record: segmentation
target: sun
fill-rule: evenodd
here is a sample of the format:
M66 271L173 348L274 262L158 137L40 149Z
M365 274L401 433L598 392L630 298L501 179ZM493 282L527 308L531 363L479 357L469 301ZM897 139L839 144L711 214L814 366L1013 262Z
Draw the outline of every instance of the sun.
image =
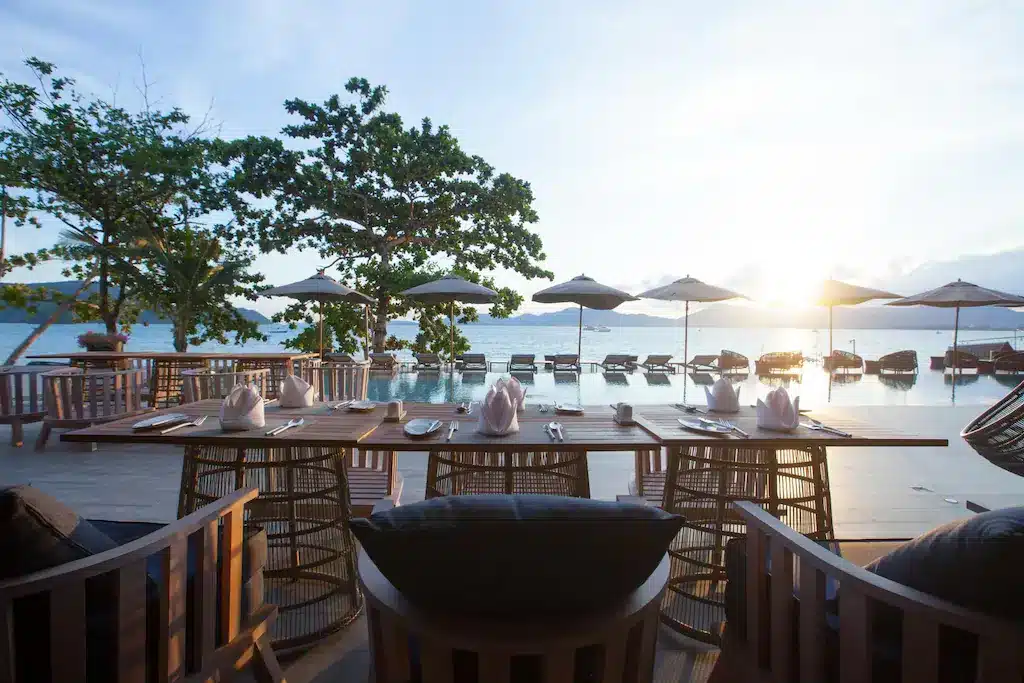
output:
M813 306L816 292L817 279L803 271L795 270L780 270L763 279L755 291L748 294L757 301L768 306L789 309L807 308Z

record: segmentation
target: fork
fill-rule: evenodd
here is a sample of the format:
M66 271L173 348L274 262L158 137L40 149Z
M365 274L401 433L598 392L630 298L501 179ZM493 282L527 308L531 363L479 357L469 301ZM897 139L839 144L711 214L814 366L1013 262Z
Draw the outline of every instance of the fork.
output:
M160 434L166 434L185 427L194 427L202 425L208 417L204 415L189 421L178 424L160 431Z
M732 423L723 419L719 419L718 423L728 428L734 432L738 434L744 438L750 438L749 434L743 430L739 428Z

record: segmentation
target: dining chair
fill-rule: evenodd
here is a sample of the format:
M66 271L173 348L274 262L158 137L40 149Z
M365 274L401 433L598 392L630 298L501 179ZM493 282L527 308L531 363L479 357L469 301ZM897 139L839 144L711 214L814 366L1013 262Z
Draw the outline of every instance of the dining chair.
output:
M182 404L209 399L220 399L228 395L237 384L253 386L261 396L266 396L270 373L269 368L217 373L202 369L191 369L182 371Z
M11 424L11 444L16 447L23 446L23 424L41 421L46 413L43 401L42 372L30 370L25 366L0 366L0 424Z
M186 370L205 370L209 368L208 360L201 358L155 358L153 362L149 382L149 393L148 402L150 407L163 408L175 406L182 402L182 389L183 377L182 373Z
M44 450L52 429L78 429L127 417L144 412L142 397L145 387L144 372L140 369L83 372L80 368L66 368L43 373L43 391L46 413L35 447L38 452ZM95 449L95 444L88 444L89 449Z
M502 451L448 451L432 452L428 455L425 498L454 495L494 494L542 494L590 498L590 488L587 455L585 451L538 452L527 450L506 450Z

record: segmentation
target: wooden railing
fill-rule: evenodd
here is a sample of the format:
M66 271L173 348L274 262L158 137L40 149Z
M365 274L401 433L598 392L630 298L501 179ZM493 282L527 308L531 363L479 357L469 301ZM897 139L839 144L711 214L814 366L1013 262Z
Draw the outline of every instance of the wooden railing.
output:
M720 665L731 667L741 662L757 670L715 680L798 680L793 674L799 667L799 681L826 681L826 609L825 590L827 578L839 581L839 680L843 683L869 683L872 675L872 619L877 607L884 604L902 612L902 647L900 653L903 683L938 682L940 662L940 630L948 627L975 635L978 643L976 682L1020 682L1024 673L1024 626L974 612L874 574L832 553L793 530L751 502L735 503L747 526L746 635L729 632ZM793 610L798 610L799 630L794 639ZM794 576L799 576L798 601L794 600Z
M278 608L271 605L262 606L242 624L242 595L243 517L245 504L258 496L255 487L235 492L138 540L98 554L12 580L0 582L0 683L13 683L16 679L14 600L39 593L49 594L50 616L50 668L53 681L86 681L86 580L113 573L118 587L115 606L118 624L116 651L117 680L132 683L146 681L147 558L160 556L163 578L159 590L159 657L156 663L157 681L182 680L186 665L186 622L195 624L196 632L191 644L197 656L198 670L195 680L218 679L254 658L259 681L284 680L265 636ZM199 550L192 599L187 599L187 555L191 538Z

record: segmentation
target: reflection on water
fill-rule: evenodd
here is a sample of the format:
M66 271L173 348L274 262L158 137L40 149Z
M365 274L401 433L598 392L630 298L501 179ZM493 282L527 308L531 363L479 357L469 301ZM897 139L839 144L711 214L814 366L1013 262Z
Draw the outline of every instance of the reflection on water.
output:
M744 403L753 403L776 387L783 385L792 396L801 396L801 405L811 408L829 403L836 405L948 405L952 399L952 375L924 370L917 374L866 375L837 373L831 377L818 366L807 366L799 375L774 375L759 377L750 375L726 376L743 390ZM527 389L530 402L581 402L585 404L606 404L625 401L637 404L664 404L683 400L684 382L688 390L687 401L704 403L704 387L719 376L708 373L696 373L692 375L659 373L549 372L542 371L537 373L517 372L516 377ZM452 388L455 401L480 400L494 381L509 374L500 372L476 373L408 372L395 375L371 375L369 394L371 399L382 401L398 398L409 401L440 402L450 399ZM955 403L960 404L989 404L1001 397L1024 376L990 376L971 373L957 377Z
M699 372L701 373L690 373L689 376L690 380L694 385L701 386L711 386L715 381L715 377L710 373Z

